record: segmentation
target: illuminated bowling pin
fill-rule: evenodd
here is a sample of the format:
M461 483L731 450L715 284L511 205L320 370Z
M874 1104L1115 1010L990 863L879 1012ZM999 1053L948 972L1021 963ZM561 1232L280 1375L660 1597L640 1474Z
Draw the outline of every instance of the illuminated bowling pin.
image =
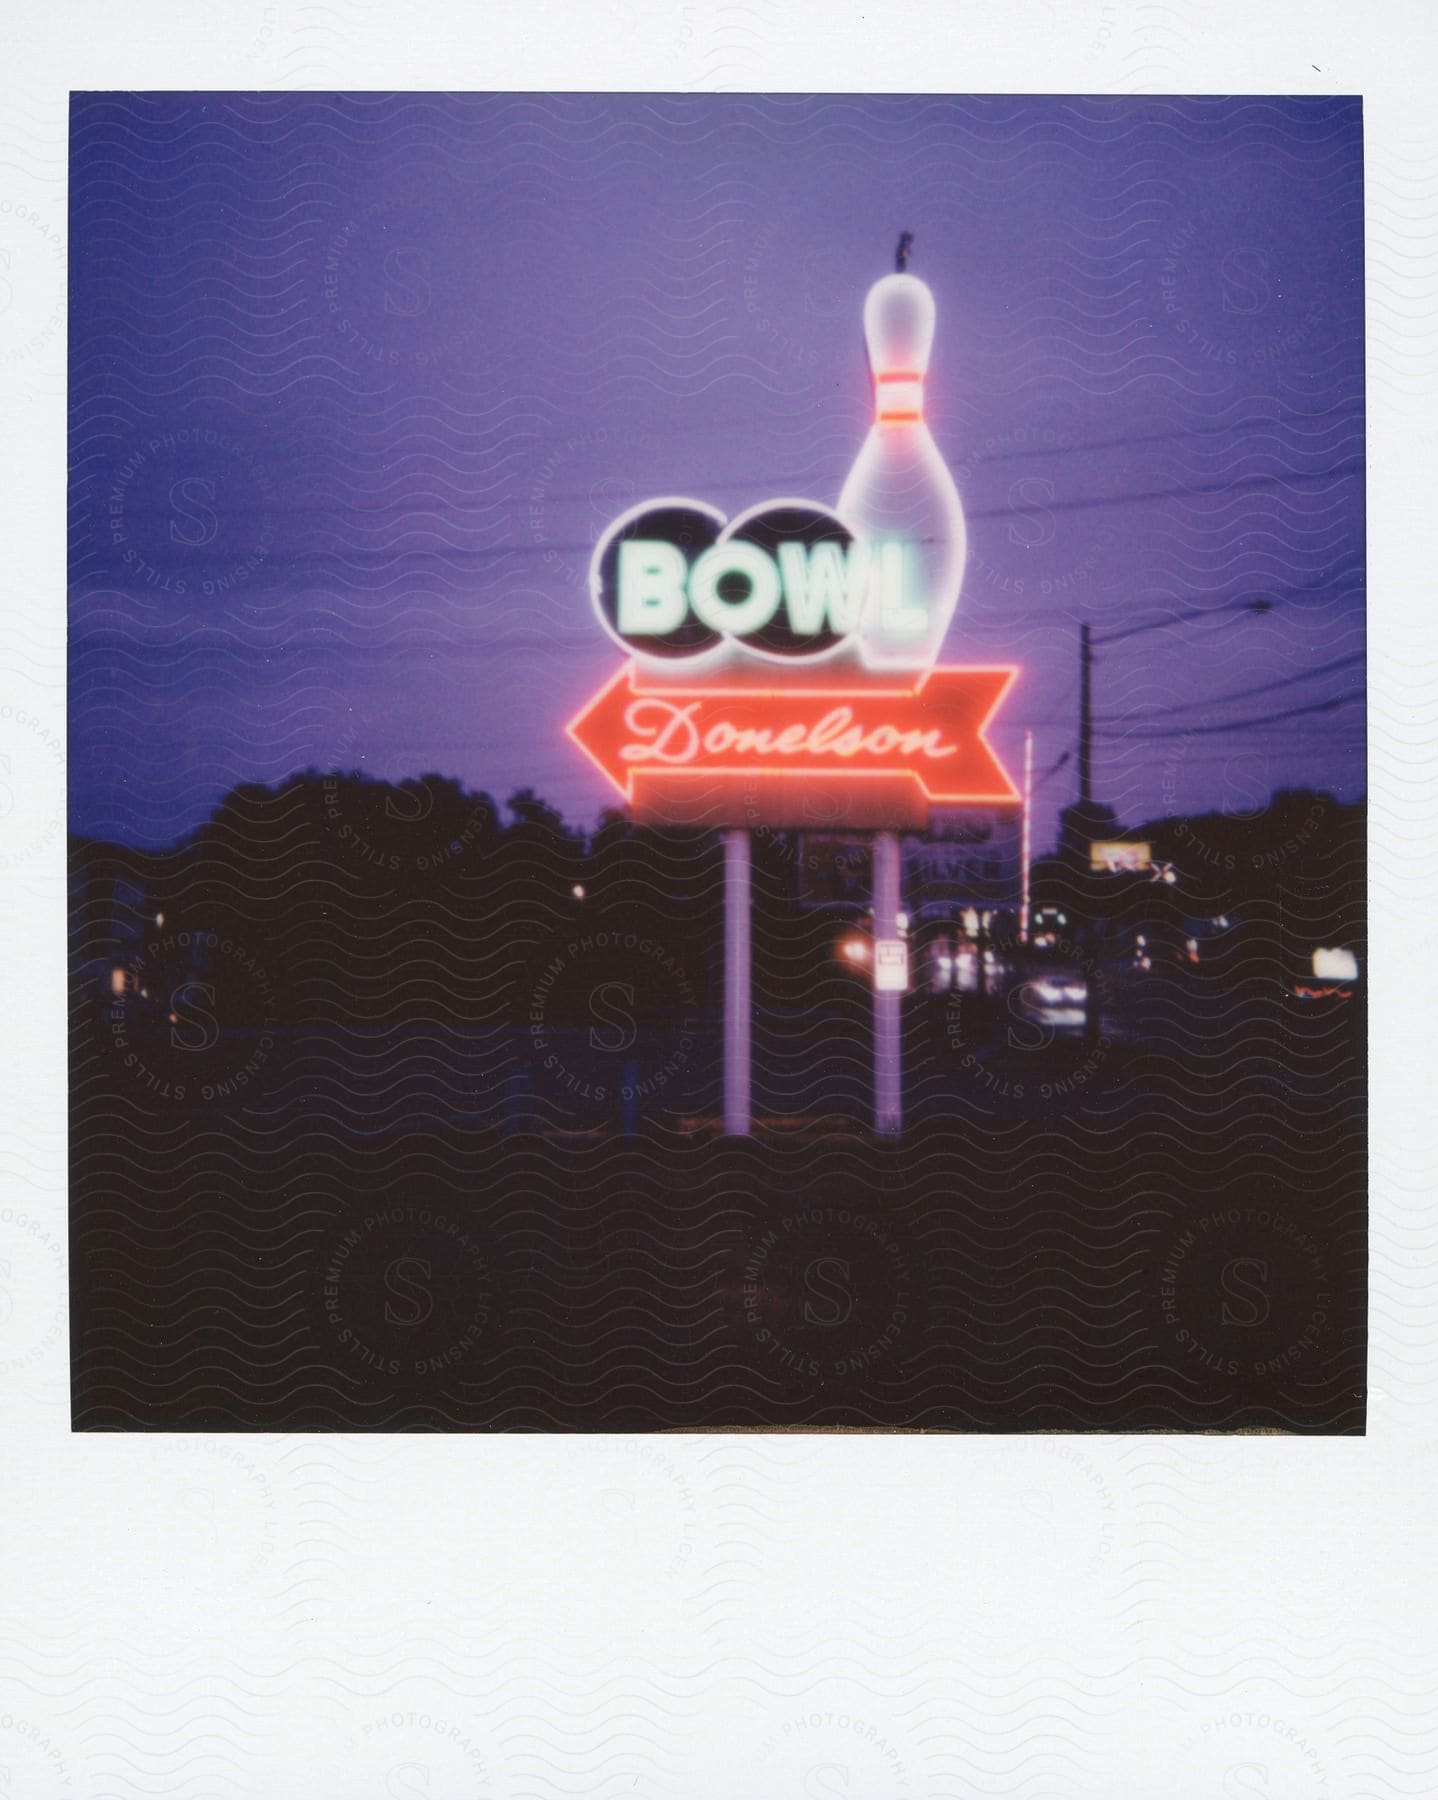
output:
M935 302L927 284L905 271L881 278L869 291L864 307L864 327L875 397L874 421L840 495L837 510L853 531L871 545L876 557L875 580L857 635L860 653L869 667L919 671L934 666L958 602L966 554L966 531L958 491L924 418L924 385L935 328ZM903 545L901 573L895 543Z

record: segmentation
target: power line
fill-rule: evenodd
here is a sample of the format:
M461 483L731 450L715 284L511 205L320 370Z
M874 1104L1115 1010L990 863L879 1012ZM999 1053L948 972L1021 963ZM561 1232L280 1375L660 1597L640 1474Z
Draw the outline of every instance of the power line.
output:
M1121 508L1153 501L1221 496L1278 486L1287 488L1304 483L1332 481L1345 476L1364 473L1362 461L1351 461L1323 471L1287 471L1276 475L1259 474L1200 484L1112 495L1047 500L1043 503L1049 512L1060 513ZM705 490L738 489L760 491L791 478L773 476L704 481ZM1012 518L1016 509L1010 505L996 508L965 508L965 518L971 522ZM541 549L575 553L593 548L588 543L516 546L516 550L531 554ZM547 504L560 498L554 494L545 494L529 504ZM515 497L520 503L526 500L522 493Z
M1278 602L1269 596L1253 596L1215 606L1193 608L1161 618L1140 622L1095 636L1091 641L1094 649L1101 648L1135 636L1166 629L1195 620L1241 611L1263 614L1271 611Z
M1178 727L1170 730L1115 732L1104 732L1103 736L1116 742L1162 739L1231 733L1236 734L1247 730L1262 729L1296 718L1332 712L1357 701L1364 696L1349 694L1267 715L1217 725Z
M1196 438L1243 437L1250 429L1280 428L1286 422L1310 424L1315 415L1281 411L1276 417L1256 415L1223 425L1193 426L1158 432L1139 432L1084 442L1060 444L1009 445L985 455L983 445L967 455L955 452L957 469L971 473L981 466L1072 456L1089 456L1108 449L1139 448L1159 443ZM660 437L741 427L753 432L753 414L697 420L688 424L665 425ZM642 441L629 444L617 439L614 448L653 452L666 461L671 460L652 432L646 437L644 427L634 427L634 435ZM590 490L547 491L543 499L564 502L587 500ZM546 447L546 455L554 455L565 441L559 437L527 440ZM1325 420L1361 418L1362 414L1339 411L1322 414ZM866 414L870 404L867 394L855 399L854 410ZM1037 436L1052 428L1038 424L1017 428ZM751 478L723 483L727 486L752 485ZM596 444L590 447L600 451L611 446ZM706 480L706 489L718 485Z
M1366 653L1360 651L1308 670L1275 680L1207 699L1164 705L1165 713L1190 711L1220 706L1239 700L1286 688L1365 661ZM1104 715L1095 722L1107 725L1120 725L1126 722L1124 715Z

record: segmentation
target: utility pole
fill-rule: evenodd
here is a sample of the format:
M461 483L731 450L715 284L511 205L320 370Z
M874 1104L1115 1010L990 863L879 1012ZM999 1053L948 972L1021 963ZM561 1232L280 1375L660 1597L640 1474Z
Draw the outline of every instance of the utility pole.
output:
M1092 687L1094 639L1091 626L1085 621L1080 627L1080 703L1078 761L1078 818L1087 824L1093 801L1093 726ZM1269 614L1275 605L1272 600L1261 597L1236 602L1227 607L1190 609L1165 619L1152 619L1106 631L1098 640L1100 647L1158 630L1171 628L1197 618L1210 618L1217 612L1239 612L1257 615Z
M724 1130L728 1136L749 1136L752 1130L751 1091L751 844L748 829L737 828L724 831L725 989L724 1028Z
M879 943L899 938L898 918L901 900L901 846L898 832L882 831L875 833L872 852L874 976L874 1082L875 1130L882 1135L897 1134L902 1130L902 993L878 987Z
M1079 806L1086 817L1091 808L1093 796L1092 777L1093 724L1092 703L1092 679L1093 657L1091 626L1085 621L1081 626L1081 669L1078 765Z
M1093 651L1091 626L1085 621L1081 626L1081 666L1079 760L1079 793L1080 829L1088 839L1093 830L1092 809L1093 792L1092 769L1093 737L1092 688ZM1097 948L1090 964L1090 976L1085 1007L1085 1041L1091 1045L1097 1043L1102 1036L1101 992L1095 992L1096 983L1091 978L1096 964ZM1087 873L1088 851L1086 843L1084 849L1085 881L1090 879Z
M1020 853L1021 858L1019 942L1026 945L1028 941L1031 909L1030 881L1032 796L1033 790L1033 731L1028 729L1025 733L1024 762L1024 777Z

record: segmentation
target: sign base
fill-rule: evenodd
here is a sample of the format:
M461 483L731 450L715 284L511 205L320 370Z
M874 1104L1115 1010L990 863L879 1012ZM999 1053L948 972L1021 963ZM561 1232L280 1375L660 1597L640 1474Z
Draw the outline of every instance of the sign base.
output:
M928 823L931 803L916 778L902 776L849 780L841 776L699 776L647 772L635 779L631 812L636 824L704 828L867 830L924 830Z

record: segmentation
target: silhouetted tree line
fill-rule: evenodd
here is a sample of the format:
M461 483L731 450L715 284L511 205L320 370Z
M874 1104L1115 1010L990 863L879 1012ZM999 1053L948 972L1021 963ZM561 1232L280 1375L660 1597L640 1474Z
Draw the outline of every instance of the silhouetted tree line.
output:
M282 972L282 1004L290 1017L310 969L332 970L348 946L355 954L354 979L339 997L333 979L316 981L311 1001L336 1014L335 1023L362 1023L368 1013L393 1025L397 1007L426 1011L426 985L403 966L406 949L420 945L465 1017L500 1024L521 1005L527 984L563 946L608 932L655 942L684 973L685 993L700 1012L716 1005L722 948L722 850L715 833L639 827L612 809L587 833L526 787L500 806L492 796L435 773L397 783L309 771L272 788L247 783L226 794L208 821L172 851L148 852L84 839L72 842L73 950L82 963L121 956L128 941L173 945L184 930L229 933ZM768 831L754 833L756 956L773 969L777 986L798 981L802 946L813 934L812 917L797 905L795 839ZM400 972L386 981L386 960Z
M329 1016L335 1027L427 1013L436 981L464 1018L515 1024L537 972L565 946L606 931L655 941L684 973L686 1001L701 1012L717 1008L722 956L722 852L716 834L641 827L612 810L586 833L527 787L504 802L435 773L397 783L309 770L274 788L245 784L229 792L206 823L172 851L143 852L81 839L72 844L76 958L99 963L122 952L125 940L195 929L232 933L277 970L284 1016ZM1083 924L1113 928L1145 913L1238 910L1281 924L1286 909L1300 918L1304 935L1318 930L1363 952L1364 810L1306 790L1279 793L1261 814L1163 819L1128 831L1183 874L1179 887L1157 887L1146 877L1093 876L1073 855L1042 859L1034 867L1033 901L1066 904ZM798 839L766 829L753 834L756 975L772 999L813 1005L816 981L844 981L832 965L833 920L800 905ZM335 982L350 955L354 979ZM423 949L418 973L408 954Z

